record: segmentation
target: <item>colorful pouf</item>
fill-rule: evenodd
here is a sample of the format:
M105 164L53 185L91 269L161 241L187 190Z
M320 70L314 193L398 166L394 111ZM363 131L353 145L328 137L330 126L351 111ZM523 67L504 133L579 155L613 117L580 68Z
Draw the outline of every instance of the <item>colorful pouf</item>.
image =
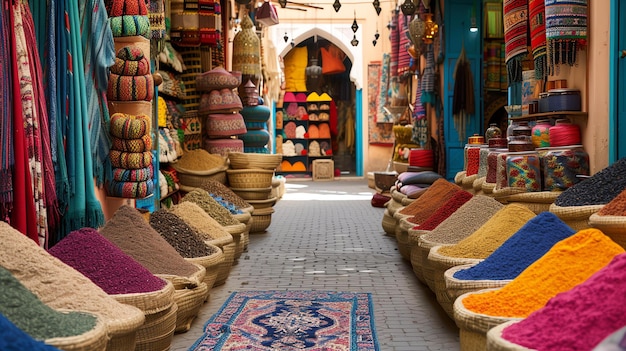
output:
M269 132L266 130L251 130L241 135L240 134L239 139L243 140L245 147L261 147L265 146L269 142L270 136Z
M590 176L589 156L581 146L570 146L572 147L546 148L541 150L541 159L543 179L543 187L545 191L561 190L565 190L573 186L583 179L577 176Z
M234 152L244 152L244 144L242 140L229 138L225 139L217 139L203 138L203 149L212 154L223 156L223 157L227 157L229 153Z
M240 111L243 107L239 96L231 89L221 89L219 90L213 90L208 93L203 93L200 99L198 109L198 114L202 116L213 113L230 113L234 111Z
M108 182L106 187L108 195L113 197L128 198L145 198L153 194L154 190L154 183L152 179L148 179L144 181L118 181L112 180Z
M213 90L225 89L235 89L241 84L242 78L240 72L228 72L222 67L217 67L213 69L197 75L196 78L196 90L198 91L209 92Z
M151 121L149 115L135 115L120 113L114 113L111 117L109 131L112 136L122 139L138 139L144 137L151 130Z
M112 136L111 137L111 148L115 150L127 152L143 152L148 151L152 149L152 139L148 132L141 137L136 139L124 139Z
M152 179L153 173L153 166L151 165L145 168L137 169L113 168L113 180L119 182L139 182L146 181Z
M207 136L211 138L218 138L245 134L247 131L242 115L238 113L231 113L229 114L209 114L205 120L205 128Z
M148 151L139 153L126 152L122 152L117 150L112 150L109 152L109 156L112 166L117 168L132 169L142 169L148 167L152 165L152 153Z
M109 19L113 37L124 37L141 36L149 38L150 34L150 22L148 16L144 15L120 15L122 16L110 17Z
M139 0L111 0L105 2L105 6L109 17L115 17L125 15L148 15L147 7L145 1Z
M151 74L141 76L119 75L110 72L108 83L107 96L108 100L117 101L151 101L154 96L154 81Z
M257 105L255 106L246 106L240 111L243 117L246 122L261 122L266 123L269 118L271 113L269 107L264 105Z

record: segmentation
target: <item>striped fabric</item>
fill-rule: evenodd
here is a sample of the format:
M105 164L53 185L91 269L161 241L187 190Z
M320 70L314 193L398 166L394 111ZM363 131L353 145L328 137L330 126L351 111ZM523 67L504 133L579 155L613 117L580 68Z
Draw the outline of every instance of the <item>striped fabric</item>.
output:
M534 60L535 74L535 79L544 79L547 75L547 56L546 37L545 14L545 5L544 0L529 0L529 17L531 40L531 46Z
M577 52L586 45L587 31L587 0L545 0L546 28L546 36L549 54L548 61L549 74L555 71L556 65L563 64L574 65L576 61Z
M528 4L527 0L504 0L503 4L504 14L505 47L506 55L506 61L508 74L509 84L522 81L522 71L521 62L527 54L528 38L527 28L528 26Z

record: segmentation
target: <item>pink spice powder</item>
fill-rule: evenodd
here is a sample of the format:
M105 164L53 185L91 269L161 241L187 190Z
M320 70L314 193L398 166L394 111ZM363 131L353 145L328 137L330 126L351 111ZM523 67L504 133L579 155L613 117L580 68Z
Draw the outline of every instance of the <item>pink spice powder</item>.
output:
M502 337L511 342L534 350L543 351L565 350L574 351L587 351L591 350L611 334L626 325L626 252L617 256L605 267L584 282L567 291L555 296L542 308L534 312L525 319L511 325L503 330Z

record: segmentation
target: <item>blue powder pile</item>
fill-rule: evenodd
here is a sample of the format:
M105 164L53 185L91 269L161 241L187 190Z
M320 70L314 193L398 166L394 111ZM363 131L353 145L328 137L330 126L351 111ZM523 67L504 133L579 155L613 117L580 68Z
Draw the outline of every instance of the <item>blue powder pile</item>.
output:
M16 326L4 316L0 313L0 350L7 351L22 351L26 350L33 351L60 351L59 349L36 340Z
M511 280L517 277L520 273L550 250L554 244L574 234L574 230L567 225L554 214L550 212L542 212L530 220L483 261L472 267L455 272L454 278L462 280Z

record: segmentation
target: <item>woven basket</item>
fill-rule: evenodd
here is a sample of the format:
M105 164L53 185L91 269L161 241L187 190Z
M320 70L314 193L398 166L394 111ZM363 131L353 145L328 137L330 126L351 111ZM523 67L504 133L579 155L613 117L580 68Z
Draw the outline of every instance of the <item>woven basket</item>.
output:
M204 267L206 272L202 281L206 284L209 291L213 287L216 280L219 266L224 260L224 255L221 249L215 245L205 243L205 245L209 246L213 248L213 252L211 255L199 257L189 258L184 259L190 262ZM208 301L209 296L208 292L205 301Z
M396 219L398 224L396 226L395 235L399 252L404 260L410 261L410 254L409 237L408 230L416 225L407 220L413 216L401 214L399 211L394 214L394 218Z
M276 196L271 198L260 200L247 200L247 202L251 204L255 209L261 209L265 208L272 207L276 204L277 200Z
M223 261L217 265L217 272L213 287L219 286L224 284L229 275L233 265L235 258L235 244L232 235L227 236L229 237L218 238L204 242L207 243L212 244L220 248L223 254Z
M446 290L444 275L447 270L453 267L461 265L477 263L483 260L476 259L451 257L442 255L438 252L442 245L432 247L428 255L428 259L433 269L434 290L437 300L447 314L452 318L454 318L454 313L453 306L454 300L451 300Z
M246 225L246 230L242 233L243 251L246 252L249 244L249 237L250 231L252 224L252 216L251 214L254 209L253 205L248 207L240 210L244 213L240 214L233 215L233 217Z
M464 171L460 171L456 173L454 179L455 184L462 186L463 179L465 178L466 174L466 172Z
M406 206L407 206L416 200L418 198L409 198L408 196L404 198L403 198L401 202L401 205L405 207ZM423 194L423 190L420 194L420 197L422 192ZM425 188L424 191L426 190Z
M503 338L502 335L503 331L509 326L519 322L517 321L509 321L498 325L490 329L487 333L487 344L486 351L532 351L534 350L513 343Z
M473 293L468 293L460 296L454 303L454 318L459 330L461 351L482 351L486 350L487 344L487 332L492 328L507 322L521 320L520 318L497 317L480 314L475 313L465 308L462 302L464 298ZM492 289L481 290L487 291Z
M614 216L610 215L606 216L601 216L594 212L589 218L589 225L602 231L605 235L609 236L612 240L621 246L626 248L626 216Z
M462 270L467 269L476 265L476 263L464 265L456 266L449 269L444 273L444 278L446 287L446 291L451 301L455 301L460 296L466 293L474 292L479 290L500 288L512 281L510 280L461 280L454 277L455 273Z
M491 183L483 182L481 186L482 188L483 193L486 195L492 195L493 191L494 190L496 185L495 183Z
M171 307L173 300L174 286L169 280L163 279L166 284L159 290L143 293L117 294L111 296L119 302L139 308L146 315L160 312Z
M416 259L415 257L416 262L421 262L421 267L423 276L426 283L430 289L434 292L435 290L435 283L434 276L435 272L432 263L428 259L429 254L431 249L436 246L441 245L441 243L434 242L420 237L418 240L418 248L415 253Z
M230 161L230 167L233 169L254 169L275 170L280 164L282 160L282 154L270 154L250 153L232 152L227 155Z
M108 338L107 335L107 327L105 321L99 316L90 312L80 312L96 317L96 324L92 329L82 334L73 336L52 338L44 340L46 344L50 345L62 350L73 351L102 351L106 350ZM59 309L57 311L61 313L76 313L79 312L75 310Z
M180 184L186 186L194 188L199 188L206 180L211 179L223 184L226 184L227 179L226 174L227 167L225 166L220 167L207 171L194 171L186 170L176 166L175 162L172 166L177 172Z
M386 234L390 236L395 237L395 233L396 221L393 217L394 216L389 213L389 209L385 209L382 220L382 227L385 233Z
M561 193L560 191L544 191L540 192L529 192L509 195L506 199L507 204L515 203L526 207L532 211L536 214L538 214L542 212L549 211L550 205L553 204L556 199Z
M405 205L401 205L403 200L407 198L407 195L403 193L398 190L394 189L393 189L390 191L392 200L393 200L398 203L398 206L403 206Z
M252 226L249 233L264 233L271 223L271 216L274 211L275 210L271 207L267 208L261 209L255 209L252 215Z
M569 226L576 231L584 229L590 228L589 219L591 215L599 211L605 205L577 206L570 206L564 207L551 204L549 207L549 211L553 213Z
M244 240L243 235L246 230L246 223L238 223L238 224L226 226L222 228L232 235L235 246L234 259L233 264L236 264L236 262L242 254L244 250Z
M481 177L475 179L472 186L474 190L474 194L477 195L484 195L483 187L482 186L485 181L486 177Z
M165 351L170 349L176 326L176 322L178 307L176 303L172 303L169 308L160 312L146 316L146 321L142 327L138 332L137 337L137 342L135 348L136 351L151 351L156 350L161 351Z
M185 332L189 330L193 321L197 316L199 311L208 295L208 288L205 283L201 283L193 288L181 289L177 289L174 294L174 299L178 308L177 312L175 333Z
M432 231L415 229L412 228L408 230L408 236L410 251L410 260L414 274L418 279L421 283L427 284L424 276L421 252L419 245L419 240L421 236L431 232Z
M227 169L227 174L229 185L233 188L243 189L256 188L271 188L272 179L274 175L274 170L252 169Z
M261 188L241 188L231 187L230 189L236 194L248 202L251 200L265 200L269 198L272 189L271 187Z
M474 183L477 179L477 175L475 174L473 175L464 177L461 182L461 187L465 190L473 194L477 193L474 187Z

